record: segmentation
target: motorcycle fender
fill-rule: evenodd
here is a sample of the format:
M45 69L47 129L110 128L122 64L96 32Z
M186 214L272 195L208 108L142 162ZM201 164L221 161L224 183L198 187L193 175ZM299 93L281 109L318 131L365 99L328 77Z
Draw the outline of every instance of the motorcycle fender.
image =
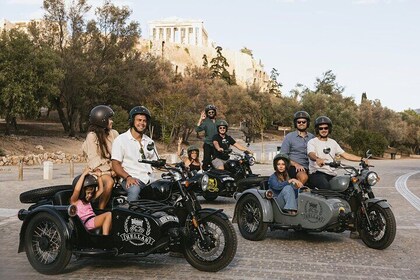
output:
M199 218L200 216L199 221L200 221L204 220L210 216L215 215L216 215L225 220L229 220L229 218L224 212L223 214L223 209L204 208L199 210L198 209Z
M70 230L66 221L63 216L54 206L50 205L46 205L38 207L29 213L28 213L23 222L20 233L20 238L19 242L18 253L20 253L24 251L24 242L25 244L24 236L28 225L31 219L36 215L40 213L45 212L57 218L62 225L65 230L64 235L66 240L70 240L71 234L71 230ZM66 244L70 244L70 242L66 242Z
M235 199L237 200L235 208L234 215L232 222L235 223L237 222L237 214L236 216L237 211L236 207L241 199L248 195L252 195L256 197L258 199L262 209L263 217L263 222L273 222L273 210L271 201L265 198L265 196L266 190L250 189L247 190L241 193L236 194Z
M389 203L388 203L386 199L374 198L370 198L372 199L367 199L367 201L366 202L368 206L372 205L373 204L378 204L381 208L386 209L391 207Z

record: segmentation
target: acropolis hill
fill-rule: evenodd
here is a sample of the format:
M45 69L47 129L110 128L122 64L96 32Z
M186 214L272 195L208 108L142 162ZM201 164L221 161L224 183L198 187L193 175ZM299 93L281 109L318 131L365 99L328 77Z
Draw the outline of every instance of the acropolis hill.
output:
M161 57L171 62L176 72L183 73L187 67L191 67L195 66L200 67L203 65L203 56L206 55L209 63L217 55L216 51L217 43L211 42L202 20L192 20L173 17L160 20L156 20L148 22L149 30L149 39L140 39L138 48L142 51ZM237 84L241 86L258 85L262 90L266 88L269 78L261 63L248 54L237 50L231 50L225 46L220 46L223 48L222 53L229 64L228 70L231 75L235 72L236 80ZM17 28L25 32L29 22L24 21L16 22L11 22L7 20L0 20L0 29L6 29ZM41 26L42 26L42 20L34 20Z

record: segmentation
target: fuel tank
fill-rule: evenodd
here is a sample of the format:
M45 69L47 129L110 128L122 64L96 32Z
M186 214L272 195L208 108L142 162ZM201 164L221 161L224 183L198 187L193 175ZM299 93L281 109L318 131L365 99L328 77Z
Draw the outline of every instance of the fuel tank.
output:
M341 175L343 176L337 176L333 178L329 181L330 187L331 190L339 192L345 191L348 187L350 183L350 176L346 175Z

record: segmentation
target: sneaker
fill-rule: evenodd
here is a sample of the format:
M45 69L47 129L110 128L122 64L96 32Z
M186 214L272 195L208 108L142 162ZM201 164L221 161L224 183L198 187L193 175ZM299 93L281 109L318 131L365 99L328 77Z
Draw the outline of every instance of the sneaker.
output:
M350 234L350 238L353 239L360 239L360 235L358 231L351 231Z

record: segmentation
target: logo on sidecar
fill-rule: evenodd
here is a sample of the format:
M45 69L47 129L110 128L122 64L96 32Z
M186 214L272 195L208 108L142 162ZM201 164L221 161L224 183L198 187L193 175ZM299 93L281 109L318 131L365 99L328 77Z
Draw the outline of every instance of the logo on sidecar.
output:
M314 202L308 202L310 201L306 202L304 209L303 218L307 220L312 223L322 223L326 220L325 219L322 215L323 210L321 204Z
M219 190L217 184L217 179L211 178L209 178L208 182L208 186L207 191L212 192L219 192Z
M151 230L151 226L149 220L146 218L143 219L139 218L132 218L129 215L124 222L124 227L125 233L120 234L121 239L125 242L129 242L135 246L152 245L156 240L150 236Z

